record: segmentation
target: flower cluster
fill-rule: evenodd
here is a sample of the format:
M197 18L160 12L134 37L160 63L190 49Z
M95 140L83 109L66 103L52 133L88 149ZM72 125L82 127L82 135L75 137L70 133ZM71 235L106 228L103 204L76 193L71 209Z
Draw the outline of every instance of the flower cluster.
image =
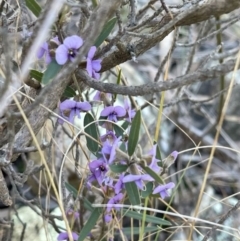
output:
M151 182L155 184L152 194L157 194L163 199L169 195L167 190L174 188L175 184L171 182L164 184L157 185L157 184L153 177L148 174L144 173L141 167L136 164L138 173L131 174L127 172L119 174L114 173L110 170L115 164L119 164L127 166L127 161L120 158L117 155L119 148L124 142L121 137L117 137L115 133L111 130L106 129L106 134L101 136L100 139L102 143L102 147L99 153L99 158L91 161L89 164L90 175L88 176L87 185L89 189L94 182L105 192L108 193L107 190L112 190L113 195L109 199L107 206L105 217L105 221L109 223L112 219L115 212L112 213L113 210L118 211L120 210L114 205L123 202L124 196L125 185L130 182L134 182L140 191L144 191L146 188L146 182ZM124 109L113 107L106 107L102 112L103 115L113 122L119 120L117 119L123 116L127 119L130 117L126 115L126 112L123 112ZM150 152L150 157L151 162L149 166L152 170L159 174L161 171L160 163L161 161L156 158L156 146L155 144ZM175 150L170 156L175 160L178 154ZM124 148L125 144L121 147Z
M101 148L98 152L93 154L97 157L88 163L89 173L86 184L89 189L93 185L97 185L105 193L108 200L105 215L105 221L108 222L117 217L116 214L120 208L115 205L122 203L125 197L125 189L128 183L134 183L140 192L146 190L146 183L151 182L153 188L150 190L152 195L158 195L163 199L169 195L168 190L174 188L175 184L171 182L165 184L159 183L153 178L154 176L145 173L144 168L137 160L143 157L138 157L136 153L130 158L127 154L127 138L123 138L118 132L115 132L114 126L119 121L123 120L127 127L131 124L134 117L137 111L133 110L129 101L126 97L124 100L124 106L116 105L118 106L110 105L110 101L104 103L105 107L100 114L99 128L104 128L104 134L100 138ZM44 43L38 53L39 58L45 57L46 63L50 63L54 57L56 61L59 65L63 65L69 61L74 61L77 54L83 43L82 37L74 35L64 39L62 45L57 38L53 39L57 47L54 56L50 50L48 44ZM75 117L81 118L81 113L89 111L93 108L89 102L80 102L67 99L60 104L59 109L61 117L58 121L61 125L66 120L73 123ZM94 59L97 48L92 45L86 57L86 70L91 78L98 80L100 79L101 59ZM154 172L159 175L163 170L162 168L163 162L157 159L157 145L154 145L148 155L148 167ZM97 92L93 100L101 100L112 96L109 94L104 94ZM124 167L122 172L113 173L113 169L116 164ZM68 239L68 233L63 232L58 235L58 240ZM173 162L174 162L178 154L175 150L171 155ZM75 241L79 236L72 231L72 237ZM79 214L75 214L71 210L71 215L78 219ZM130 128L124 128L126 135ZM135 168L128 168L133 164Z
M72 36L67 37L64 39L62 45L60 42L58 38L58 37L51 39L52 43L53 41L57 47L55 53L55 57L56 61L59 65L63 65L69 61L73 61L75 58L79 50L83 44L83 42L82 38L76 35L72 35ZM99 59L94 60L94 56L96 52L97 48L94 46L92 46L89 51L86 58L86 69L90 77L91 77L97 80L100 78L100 74L98 73L101 69L101 60ZM45 56L45 61L48 65L53 59L51 55L49 48L49 45L46 41L40 48L37 54L37 56L39 59Z

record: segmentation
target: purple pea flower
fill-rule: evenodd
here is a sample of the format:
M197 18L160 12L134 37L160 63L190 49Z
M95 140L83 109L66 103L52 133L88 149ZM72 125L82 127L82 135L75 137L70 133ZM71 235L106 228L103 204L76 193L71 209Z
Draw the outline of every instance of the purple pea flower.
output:
M131 121L134 117L136 113L136 111L131 109L131 104L130 104L128 99L126 97L124 100L124 107L127 113L127 121L131 123Z
M111 212L112 208L113 208L118 211L120 210L120 207L115 207L115 204L119 204L123 198L125 196L121 193L118 193L118 194L110 199L107 204L107 214L105 216L105 220L107 223L111 221L112 220L112 216L110 212Z
M73 123L73 121L76 114L79 118L81 118L80 113L82 111L89 111L91 108L91 106L89 102L77 102L73 100L64 100L60 105L60 110L62 117L63 117L68 120L69 120L69 122ZM66 117L63 112L67 110L70 110L70 114L69 117ZM60 118L59 121L62 125L63 122Z
M69 240L69 236L67 232L61 232L58 236L57 240L59 241L64 240ZM78 240L78 238L79 236L74 232L72 232L72 236L73 240L76 240L74 241Z
M126 111L123 107L119 106L107 106L109 107L105 107L102 111L100 115L104 117L108 117L106 118L111 121L116 122L118 121L118 118L123 117L126 115Z
M76 35L74 35L64 39L63 44L60 45L56 50L56 57L55 55L56 60L59 65L64 65L68 60L73 61L77 53L78 49L82 46L83 42L82 38Z
M116 149L118 146L120 139L121 141L121 135L119 138L115 139L113 143L112 142L112 146L109 140L106 141L103 145L101 152L104 158L108 163L109 164L111 164L114 160L116 156Z
M92 161L89 164L89 168L92 174L92 176L90 176L89 181L91 182L95 180L100 184L98 185L102 185L103 180L104 182L106 172L108 171L108 168L104 159L102 158L100 158L100 159Z
M50 63L52 59L50 55L49 50L48 43L46 42L44 42L38 51L37 54L38 59L40 59L44 56L45 56L45 60L46 64L49 64Z
M169 196L168 192L166 192L170 189L174 188L175 186L176 185L172 182L162 185L157 186L153 191L153 194L155 194L159 193L162 199L163 199L167 196Z
M149 168L150 168L157 173L159 173L161 169L161 168L157 163L161 160L156 159L156 154L157 144L155 144L151 150L150 153L152 156L152 160L149 166Z
M123 183L131 182L135 182L137 186L140 190L144 190L144 185L143 181L154 181L154 180L151 176L147 174L139 175L127 174L129 175L124 176L123 181Z
M121 174L119 177L119 178L114 187L115 193L116 194L120 193L124 187L123 179L124 175L125 174Z
M89 76L98 80L100 78L100 74L96 72L100 71L101 67L101 61L100 59L94 60L93 59L94 56L97 49L95 46L92 46L89 51L88 53L87 60L87 68L86 68L89 75Z
M120 207L115 207L114 204L119 204L123 198L125 196L121 193L118 193L118 194L110 199L107 204L107 212L110 212L112 208L113 208L118 211L120 210Z

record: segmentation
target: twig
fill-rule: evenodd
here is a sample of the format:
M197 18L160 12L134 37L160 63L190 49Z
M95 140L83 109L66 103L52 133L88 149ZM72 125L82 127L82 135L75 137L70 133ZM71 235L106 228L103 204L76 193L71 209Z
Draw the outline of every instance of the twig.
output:
M102 83L93 79L87 75L86 71L82 70L78 70L76 73L79 79L81 79L86 85L102 92L134 96L138 96L155 93L163 91L181 87L187 85L193 84L194 83L208 80L210 78L214 78L227 73L233 70L235 63L235 59L232 59L225 62L224 64L215 66L210 68L203 68L198 70L193 73L190 73L186 75L178 77L175 80L171 79L163 82L151 83L141 85L137 86L122 86L114 84L106 83Z
M224 215L222 217L217 223L217 224L221 224L233 214L233 212L235 212L240 206L240 200L238 200L238 202ZM213 226L211 230L209 230L202 240L203 241L207 241L208 238L210 238L212 232L213 232L218 228L217 226Z

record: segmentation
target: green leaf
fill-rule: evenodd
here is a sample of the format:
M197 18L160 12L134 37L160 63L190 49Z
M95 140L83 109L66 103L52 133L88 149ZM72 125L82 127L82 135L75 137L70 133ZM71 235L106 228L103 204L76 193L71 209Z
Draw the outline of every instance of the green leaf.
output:
M128 196L129 200L132 205L140 205L140 197L138 189L135 183L136 182L127 182L126 184L125 182L125 186Z
M72 193L74 198L77 198L78 194L78 191L70 184L66 182L65 181L65 185L68 191Z
M62 67L62 66L57 64L56 60L51 60L53 61L49 64L48 65L46 70L43 75L42 82L45 85L49 83L59 72Z
M69 85L67 88L66 86L65 92L64 90L63 96L70 98L75 96L76 94L76 93L73 88L72 89Z
M41 8L35 0L25 0L26 4L26 5L33 14L37 17L40 15L41 9Z
M126 171L128 167L128 165L116 164L112 165L110 165L110 168L112 172L117 173L122 173Z
M96 153L98 151L99 147L98 143L96 142L98 139L98 133L96 123L95 124L94 119L90 113L86 113L84 120L84 122L85 132L93 138L96 140L94 140L92 139L87 136L86 135L87 146L90 151L94 153ZM91 125L88 125L89 124Z
M155 216L150 215L146 215L146 217L145 221L149 223L152 223L161 225L170 226L172 225L169 221L159 218ZM139 220L142 220L143 218L143 214L141 213L135 212L137 211L127 210L124 209L124 211L126 211L125 216Z
M162 160L161 153L159 146L157 144L156 151L156 157L158 160ZM163 163L161 162L160 162L161 164Z
M105 24L102 31L95 42L94 46L95 45L97 47L99 47L109 35L114 27L117 20L117 19L118 18L114 17Z
M123 134L125 130L116 124L113 125L113 126L115 133L117 137L122 136L123 136Z
M92 229L95 225L99 218L101 214L101 208L95 208L91 215L88 219L88 220L84 225L79 235L78 241L83 241L88 235L91 231Z
M30 76L40 82L42 81L43 73L33 69L31 69L29 75L30 73Z
M151 194L152 194L153 188L153 183L152 182L148 182L146 185L146 190L142 191L141 194L142 198L146 198L147 197Z
M131 227L129 228L122 228L122 232L126 235L131 235L131 234L135 235L139 234L140 230L140 228L139 227L135 227L131 228ZM144 233L153 233L159 231L159 227L155 226L151 227L145 227L144 229Z
M128 152L129 156L132 156L134 152L138 142L140 130L141 122L141 112L142 111L138 110L132 122L130 131L129 135L128 146Z
M153 179L159 183L164 184L164 182L160 176L161 175L159 175L147 166L144 165L140 163L140 165L146 172L147 173L153 178L155 178Z

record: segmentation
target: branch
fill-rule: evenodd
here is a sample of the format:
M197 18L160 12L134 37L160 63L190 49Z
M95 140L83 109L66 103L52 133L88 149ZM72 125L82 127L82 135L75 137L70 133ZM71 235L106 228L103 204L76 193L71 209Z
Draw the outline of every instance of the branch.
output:
M74 61L66 65L51 82L50 84L43 88L40 94L36 99L32 106L31 104L32 109L29 114L28 119L30 125L34 133L37 134L45 122L48 117L50 111L54 110L57 106L60 97L63 93L70 81L70 77L78 64L86 54L88 50L93 44L97 37L100 33L105 23L113 14L120 5L122 1L116 0L112 0L107 6L102 4L91 16L83 34L85 41ZM32 137L30 133L26 124L22 126L22 127L16 135L15 138L14 149L22 149L29 145L32 140ZM13 156L12 161L16 160L16 158L19 154ZM93 24L96 20L98 24Z
M126 46L131 42L134 44L136 57L145 52L154 46L163 39L173 30L175 26L180 26L189 25L201 22L209 19L213 16L219 16L230 12L240 8L240 0L234 0L231 1L227 0L202 0L194 5L192 3L188 3L184 5L178 9L171 9L171 13L173 17L171 20L171 16L167 13L162 19L158 18L155 18L148 27L153 27L151 32L154 33L158 31L157 35L153 34L150 38L144 38L138 39L128 36L124 36L118 44L117 47L110 52L106 53L103 59L101 73L131 59L131 56Z
M170 79L163 82L151 83L141 85L137 86L123 86L115 84L107 83L103 83L92 78L83 70L78 70L76 73L77 77L83 81L88 86L100 91L108 93L135 96L140 96L168 90L181 87L183 86L192 84L197 82L204 81L211 79L216 78L229 72L233 70L235 65L235 61L236 60L232 59L227 61L223 64L214 66L215 67L200 69L192 73L182 76L180 76L174 79Z

